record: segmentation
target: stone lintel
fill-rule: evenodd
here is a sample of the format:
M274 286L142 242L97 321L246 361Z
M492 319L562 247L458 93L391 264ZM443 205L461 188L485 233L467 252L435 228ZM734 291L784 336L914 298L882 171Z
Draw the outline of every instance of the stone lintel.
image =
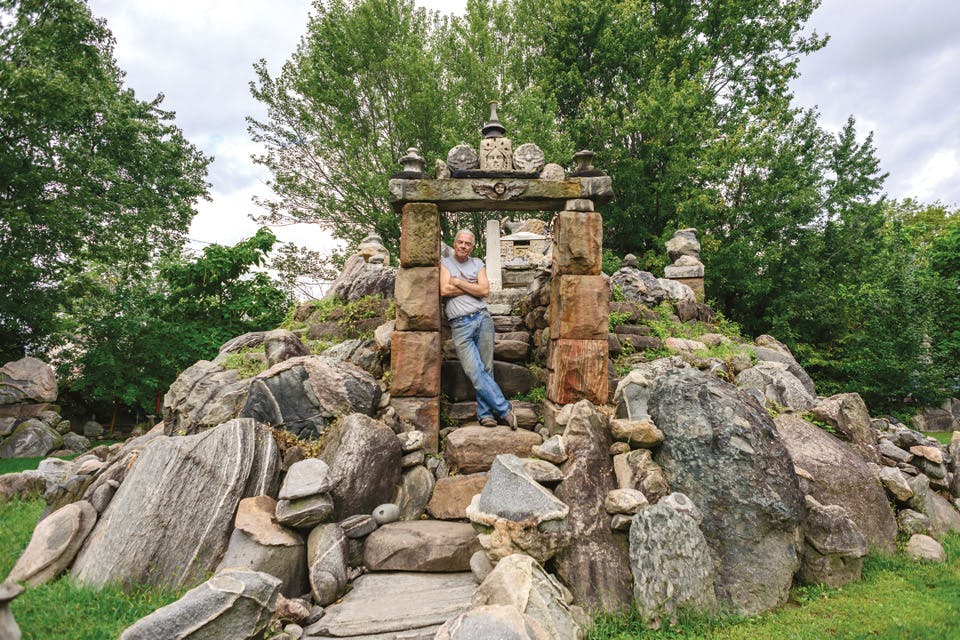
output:
M391 179L389 183L390 203L398 213L405 204L413 202L433 202L442 211L521 210L526 211L551 210L556 211L563 210L568 200L587 199L597 204L605 204L613 198L612 182L609 176L570 178L558 181L524 178L455 178L435 180L421 179Z

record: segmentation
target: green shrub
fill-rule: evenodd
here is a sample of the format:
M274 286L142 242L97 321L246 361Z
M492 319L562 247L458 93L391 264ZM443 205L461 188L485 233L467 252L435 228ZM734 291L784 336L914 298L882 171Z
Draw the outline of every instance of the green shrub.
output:
M236 352L228 354L224 359L222 366L226 369L232 369L237 371L241 378L247 378L252 377L266 370L269 366L265 356L265 348L262 344L254 347L244 348Z

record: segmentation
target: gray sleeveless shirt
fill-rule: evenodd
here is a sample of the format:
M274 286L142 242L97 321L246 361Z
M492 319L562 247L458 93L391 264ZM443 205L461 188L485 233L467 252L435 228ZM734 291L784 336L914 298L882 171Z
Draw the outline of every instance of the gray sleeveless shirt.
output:
M446 316L448 320L474 313L487 308L487 298L479 298L469 295L460 295L445 299L444 307ZM451 276L472 283L477 283L479 273L485 266L482 260L471 257L466 262L460 263L452 256L442 258L441 264L450 272Z

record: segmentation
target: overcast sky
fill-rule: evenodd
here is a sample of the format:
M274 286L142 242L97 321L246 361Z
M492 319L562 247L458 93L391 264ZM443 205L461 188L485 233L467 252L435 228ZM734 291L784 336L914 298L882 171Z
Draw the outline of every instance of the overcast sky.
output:
M166 108L177 112L177 123L191 141L215 159L210 169L212 202L202 202L189 236L194 240L230 244L253 233L257 226L247 215L256 210L250 197L264 193L265 172L249 159L257 149L248 139L244 116L262 117L264 111L249 95L248 84L253 78L252 63L264 57L275 71L289 57L303 34L311 2L302 0L90 0L94 14L106 19L117 41L115 53L119 66L127 72L126 81L143 100L164 92ZM890 173L885 190L895 198L914 197L926 201L938 200L955 207L960 205L960 0L825 0L809 25L832 38L826 48L801 62L802 78L794 85L797 105L818 107L824 127L837 131L852 113L862 134L872 131L883 169ZM320 248L326 235L310 228L278 230L279 237ZM419 4L444 11L463 11L465 0L418 0Z

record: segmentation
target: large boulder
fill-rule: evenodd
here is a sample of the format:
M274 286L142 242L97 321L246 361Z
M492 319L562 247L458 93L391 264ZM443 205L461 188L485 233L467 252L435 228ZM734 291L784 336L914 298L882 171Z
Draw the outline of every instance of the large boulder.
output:
M341 342L325 350L321 355L331 359L350 363L359 367L375 378L380 378L383 373L383 363L381 357L381 351L374 339L353 339Z
M564 478L555 490L556 496L570 507L567 522L572 542L556 555L555 564L557 573L572 590L577 602L586 608L619 611L633 604L627 545L622 534L616 534L610 527L611 520L605 509L605 499L611 490L618 488L609 454L612 441L606 417L598 412L590 402L583 400L572 406L564 428L563 437L570 457L561 467Z
M434 636L435 640L485 640L493 638L508 638L512 640L552 640L552 636L532 616L521 613L516 607L505 605L486 605L472 608L444 623Z
M187 593L177 601L157 610L133 624L121 634L120 640L199 640L203 638L229 638L233 640L253 640L261 637L275 610L281 581L269 574L253 571L227 570L219 573Z
M788 365L780 362L762 361L756 365L741 372L736 377L736 385L740 387L758 390L765 398L768 403L782 406L797 411L804 411L809 409L813 406L815 399L802 383L790 370Z
M676 624L678 612L684 610L700 613L714 613L718 607L714 588L714 570L706 539L693 518L672 508L664 502L644 508L634 516L630 527L629 542L631 568L634 579L634 598L641 617L649 628L659 628L664 620Z
M631 420L640 421L649 419L648 406L651 388L657 379L676 369L687 368L687 364L680 356L673 356L640 364L635 366L618 384L615 392L614 401L617 417Z
M960 532L960 512L944 498L930 488L930 482L927 476L921 474L907 480L914 494L909 500L908 504L913 509L928 516L930 521L929 530L931 536L941 540L945 535L951 532Z
M806 371L801 367L792 354L785 346L781 349L764 346L753 346L752 349L759 362L779 362L787 365L788 371L797 378L812 397L816 397L816 391L814 383L812 379Z
M356 254L345 262L343 270L331 286L325 298L337 298L345 302L350 302L369 295L379 295L385 298L392 298L394 293L397 269L374 263L367 263L362 255Z
M523 554L515 554L500 560L479 586L472 602L473 607L492 605L508 605L533 618L545 629L553 640L579 640L584 637L584 629L580 626L584 615L581 609L570 604L570 593L553 576L548 573L531 557Z
M470 503L474 495L480 494L486 484L488 477L487 473L472 473L474 474L458 475L441 478L436 481L432 495L426 507L428 513L435 519L447 520L466 519L466 508Z
M478 426L467 426L455 430L447 436L444 445L444 457L450 469L464 473L475 473L489 470L495 458L502 454L513 454L523 458L531 455L533 447L542 443L542 438L539 434L523 430L511 430L506 427L487 428Z
M173 589L195 585L216 568L226 550L238 504L243 498L259 495L276 495L280 460L277 446L269 432L247 419L236 419L194 436L152 438L139 455L78 556L72 570L74 579L82 584L98 587L109 583L158 585Z
M337 523L321 524L313 529L308 537L307 548L307 556L310 588L313 599L322 606L332 603L340 596L347 583L348 546L345 534L341 526Z
M34 531L30 542L6 579L16 582L25 582L31 586L37 586L58 577L71 563L96 522L97 514L93 507L87 501L79 501L60 508L39 523Z
M169 435L190 435L221 424L237 416L245 400L250 384L250 379L241 379L237 370L225 369L214 362L200 361L182 371L164 396L163 413L164 434Z
M354 413L341 418L324 439L324 448L319 458L329 466L333 487L331 493L334 503L334 517L338 520L357 514L369 514L377 506L391 501L400 478L401 468L400 460L402 454L400 442L392 430L382 422L358 413Z
M56 401L58 392L56 379L52 366L38 359L29 356L7 363L0 368L0 405L23 403L44 403Z
M288 359L272 367L254 378L239 416L252 418L289 431L301 438L316 438L338 417L351 413L373 415L379 405L381 389L371 375L354 365L322 356L307 356Z
M269 331L250 332L232 339L220 347L218 355L213 361L218 364L223 364L227 356L234 353L241 353L248 350L262 347L267 365L271 366L293 357L305 356L310 354L309 348L305 346L297 335L286 329L278 329Z
M746 615L777 607L786 601L794 574L799 566L799 552L802 541L801 523L805 508L794 468L767 412L752 398L726 382L695 369L683 369L659 378L651 389L649 407L651 417L666 437L656 457L673 490L686 494L703 513L702 528L715 563L716 593L721 606Z
M0 445L0 458L42 457L62 447L63 439L61 435L38 419L29 419L16 426L11 435L4 439Z
M866 537L871 548L882 553L894 554L897 526L893 510L888 501L876 468L863 460L853 448L833 435L794 415L782 413L775 421L777 431L795 466L803 469L811 479L804 479L804 491L822 504L843 507L860 532Z

